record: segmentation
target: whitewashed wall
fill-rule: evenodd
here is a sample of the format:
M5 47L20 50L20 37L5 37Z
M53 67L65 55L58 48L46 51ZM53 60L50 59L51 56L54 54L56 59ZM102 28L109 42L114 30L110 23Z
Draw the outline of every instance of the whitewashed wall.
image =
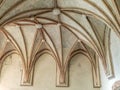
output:
M86 57L82 55L78 55L73 58L70 64L70 83L69 87L56 87L55 84L56 83L55 80L56 66L54 61L52 57L48 55L44 55L37 61L36 66L34 77L34 85L32 86L20 86L20 76L21 78L20 63L19 65L20 58L16 55L12 55L12 57L8 57L5 62L2 71L0 81L0 90L101 90L98 88L93 88L93 82L92 77L91 66L89 61Z
M111 34L111 48L112 54L113 64L115 75L115 77L110 79L107 79L107 78L104 73L103 67L102 67L100 63L100 65L101 69L100 67L101 75L101 79L102 85L101 90L112 90L112 86L115 81L120 80L120 40L113 31Z
M20 60L19 56L15 55L13 55L7 58L5 62L1 73L0 80L0 90L112 90L112 86L115 81L120 80L120 40L116 35L113 31L111 37L111 48L113 61L113 65L115 73L115 77L108 80L104 73L103 67L102 66L100 61L100 67L101 77L102 87L99 89L97 88L93 88L93 82L92 77L91 68L90 64L88 60L85 56L81 55L74 57L71 62L70 67L70 86L66 88L67 87L61 87L63 88L57 87L55 85L55 75L56 67L55 62L51 56L47 55L42 56L38 61L36 65L36 67L34 77L34 85L32 86L20 86L21 73L20 64Z

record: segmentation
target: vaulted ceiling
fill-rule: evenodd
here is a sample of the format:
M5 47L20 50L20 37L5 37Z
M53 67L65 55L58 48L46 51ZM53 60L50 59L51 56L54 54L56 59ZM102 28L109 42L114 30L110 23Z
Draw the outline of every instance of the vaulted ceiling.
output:
M99 69L98 62L99 57L102 62L105 72L108 77L113 77L113 71L111 62L110 41L110 34L112 29L120 38L120 0L0 0L0 61L1 67L6 57L14 53L19 55L21 57L23 66L23 70L22 85L28 85L32 83L31 79L32 75L32 71L37 60L42 54L47 53L53 56L58 67L57 72L57 86L68 86L67 79L67 73L69 62L74 55L79 54L83 54L88 57L92 65L94 81L94 87L100 87Z

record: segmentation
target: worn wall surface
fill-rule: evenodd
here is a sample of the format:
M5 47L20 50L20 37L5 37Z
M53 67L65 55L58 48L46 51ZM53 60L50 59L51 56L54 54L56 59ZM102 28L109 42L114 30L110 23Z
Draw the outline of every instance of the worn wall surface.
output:
M112 90L112 86L114 83L115 82L118 80L120 80L120 40L113 31L111 34L111 48L113 63L114 73L114 77L109 79L105 76L103 68L101 65L100 63L100 65L101 69L100 67L101 71L100 69L101 73L101 79L102 85L101 90Z
M55 62L52 57L46 54L39 58L39 60L37 62L35 67L34 82L33 86L20 86L21 72L21 68L20 70L21 65L20 64L20 60L19 56L15 55L9 56L6 60L2 69L2 71L0 81L0 90L101 90L98 88L93 88L93 82L92 77L91 66L89 61L86 57L82 55L78 55L72 58L70 65L70 78L69 87L56 87L55 84L56 71L55 67L56 68Z

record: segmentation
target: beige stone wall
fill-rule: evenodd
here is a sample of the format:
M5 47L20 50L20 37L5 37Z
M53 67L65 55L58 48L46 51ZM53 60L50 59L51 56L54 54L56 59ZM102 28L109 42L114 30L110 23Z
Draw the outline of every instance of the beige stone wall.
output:
M70 64L70 76L69 87L56 87L56 69L55 69L56 67L55 62L52 57L46 54L39 58L39 59L36 64L35 69L34 79L33 86L20 86L21 72L21 68L20 70L21 65L20 64L20 60L19 56L15 55L9 56L6 60L2 69L2 71L0 81L0 90L101 90L98 88L93 88L93 81L92 77L91 66L89 61L86 57L82 55L78 55L73 58Z

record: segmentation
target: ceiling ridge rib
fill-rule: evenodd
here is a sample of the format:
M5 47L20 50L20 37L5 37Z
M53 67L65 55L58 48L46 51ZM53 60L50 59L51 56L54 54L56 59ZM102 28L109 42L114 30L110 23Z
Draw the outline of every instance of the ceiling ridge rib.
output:
M20 1L19 1L16 3L6 11L0 16L0 20L1 19L4 17L11 11L15 8L17 7L26 1L27 0L22 0Z

